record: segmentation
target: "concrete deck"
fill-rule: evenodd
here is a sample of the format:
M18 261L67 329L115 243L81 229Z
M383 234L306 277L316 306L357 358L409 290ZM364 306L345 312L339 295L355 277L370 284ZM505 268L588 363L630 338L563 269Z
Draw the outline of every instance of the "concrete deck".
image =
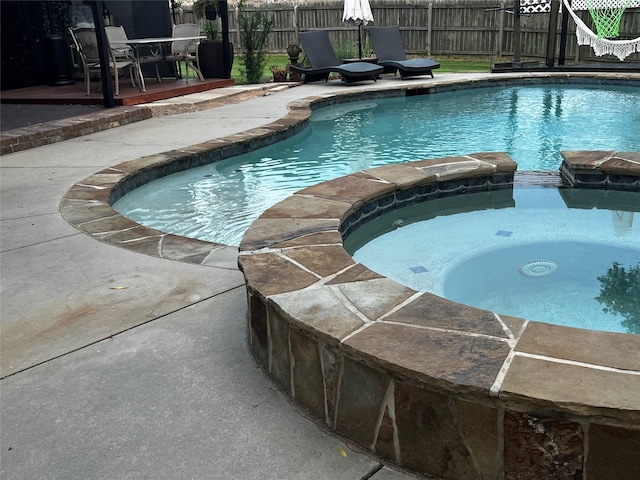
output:
M1 165L1 346L0 351L1 457L0 476L7 479L176 478L265 479L390 479L413 478L349 447L348 443L327 433L299 412L253 362L246 343L246 296L243 278L236 265L236 252L229 254L227 266L209 268L142 255L101 243L70 226L59 213L59 205L68 188L89 175L123 161L192 145L271 122L287 114L287 104L297 98L347 88L338 81L250 95L252 87L231 87L155 103L152 109L158 117L2 156ZM38 130L51 130L52 124L40 124ZM232 98L255 98L237 103ZM87 124L95 114L82 116ZM78 119L56 121L69 124Z
M0 163L1 318L0 369L1 477L9 479L59 478L64 479L111 478L363 479L382 480L412 478L325 431L298 411L256 366L246 344L246 292L233 249L221 249L214 265L203 266L141 254L99 242L69 225L60 214L60 203L70 187L92 174L116 164L242 132L272 122L286 115L288 103L300 98L336 92L376 88L396 88L401 80L385 77L375 84L365 83L348 87L338 82L256 92L254 87L231 87L149 105L153 118L1 156ZM413 86L433 84L434 79L411 80ZM459 79L460 75L440 74L436 80ZM463 77L482 79L490 74L472 74Z

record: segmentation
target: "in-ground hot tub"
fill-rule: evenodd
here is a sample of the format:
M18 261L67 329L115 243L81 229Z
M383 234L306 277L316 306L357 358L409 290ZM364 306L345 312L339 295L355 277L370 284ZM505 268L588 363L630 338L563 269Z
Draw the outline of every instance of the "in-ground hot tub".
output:
M640 213L640 193L619 190L583 189L560 187L520 186L516 184L514 188L450 196L393 210L372 220L345 239L345 248L356 261L400 284L418 291L429 292L463 304L500 313L566 326L624 333L640 333L640 223L634 220Z
M551 325L477 309L404 287L356 263L343 249L343 238L369 219L400 205L468 192L511 187L516 164L504 154L485 153L382 167L350 175L303 190L266 211L249 229L242 242L239 263L248 284L250 347L255 358L292 397L330 427L386 459L418 472L449 479L486 478L636 478L640 473L636 454L640 445L640 336ZM608 152L565 152L564 168L576 184L583 174L605 186L639 190L640 155Z

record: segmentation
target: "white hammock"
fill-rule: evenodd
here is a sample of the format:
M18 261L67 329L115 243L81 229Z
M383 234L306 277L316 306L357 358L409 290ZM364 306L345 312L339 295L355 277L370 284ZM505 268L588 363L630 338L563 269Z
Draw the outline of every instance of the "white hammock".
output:
M601 56L606 54L615 55L621 62L628 56L636 52L640 52L640 37L630 40L612 40L604 38L600 38L578 17L569 4L569 0L563 0L565 6L573 18L576 24L576 31L577 43L580 45L588 45L592 47L596 56Z

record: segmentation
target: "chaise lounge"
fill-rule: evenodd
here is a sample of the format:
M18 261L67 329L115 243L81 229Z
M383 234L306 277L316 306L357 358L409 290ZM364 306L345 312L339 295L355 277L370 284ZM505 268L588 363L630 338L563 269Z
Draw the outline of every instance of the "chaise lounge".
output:
M368 28L379 65L385 67L385 72L394 71L399 71L402 79L409 77L428 74L433 78L433 69L439 68L440 64L433 60L426 58L407 59L405 51L401 39L399 27L395 26L389 27L372 27Z
M370 79L376 81L376 77L384 71L383 67L373 64L365 62L341 63L331 45L329 40L328 31L318 31L300 32L299 37L305 54L311 66L302 67L293 65L289 66L290 70L299 73L304 74L304 83L307 83L322 80L327 81L330 73L333 72L339 73L344 81L348 84L359 81Z

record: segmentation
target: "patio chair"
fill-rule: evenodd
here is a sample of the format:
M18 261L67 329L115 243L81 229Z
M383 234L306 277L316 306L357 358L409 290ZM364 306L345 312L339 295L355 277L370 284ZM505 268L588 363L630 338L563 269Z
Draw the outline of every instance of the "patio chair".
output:
M402 79L409 77L429 74L433 78L433 70L439 68L440 64L433 60L426 58L407 59L400 35L400 29L396 26L388 27L372 27L368 28L379 65L384 66L386 71L392 70L394 72L399 71Z
M110 47L113 51L116 59L132 59L134 56L132 49L127 43L128 37L123 27L121 26L105 26L105 31Z
M348 84L358 81L370 79L376 81L377 76L384 71L383 67L373 64L365 62L341 63L338 59L330 43L327 31L319 30L299 33L299 37L306 57L311 65L305 67L289 65L290 70L296 72L304 74L304 83L322 80L327 81L330 73L333 72L339 73L344 81Z
M145 63L155 63L156 80L161 83L161 76L159 72L158 63L163 60L162 52L152 51L150 55L140 55L140 51L134 51L132 47L127 43L129 39L123 26L106 26L105 31L112 50L117 60L123 61L129 59L134 61L136 70L140 84L141 91L145 91L144 78L141 65Z
M199 41L183 40L173 41L171 45L171 54L166 56L166 60L174 62L174 68L178 79L180 72L180 62L185 61L185 71L186 81L188 84L189 78L189 68L195 60L196 65L200 68L200 64L198 56L198 51ZM199 36L201 31L200 25L196 23L186 23L182 24L173 25L172 34L172 38L190 37Z
M69 28L72 40L74 44L73 47L81 61L82 65L86 88L87 96L90 96L91 71L100 71L100 61L96 35L94 28L79 28L77 29ZM115 96L119 95L119 72L128 67L132 83L135 87L135 61L131 59L116 59L114 52L111 48L108 50L109 56L109 66L115 77Z
M133 50L127 43L128 37L123 27L121 26L105 26L105 31L109 45L116 61L133 61L135 72L137 77L140 78L142 74L139 64L134 54ZM132 82L135 87L134 79L132 76Z

